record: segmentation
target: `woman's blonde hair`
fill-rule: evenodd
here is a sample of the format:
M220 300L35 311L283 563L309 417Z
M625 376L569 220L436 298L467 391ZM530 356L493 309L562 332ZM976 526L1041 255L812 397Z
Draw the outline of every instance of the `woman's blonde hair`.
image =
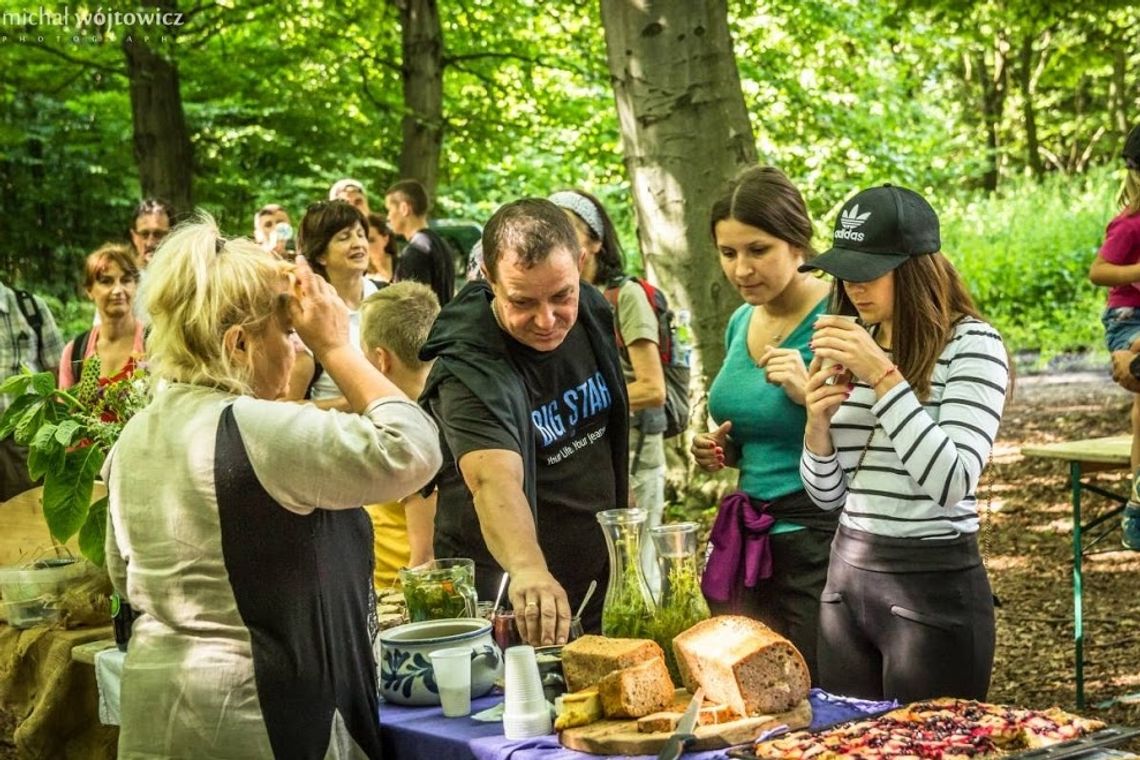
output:
M250 394L249 368L234 364L224 345L224 334L235 325L257 334L284 306L285 294L282 287L289 264L279 261L248 239L222 239L212 216L200 211L194 219L177 227L160 245L143 278L141 302L151 320L146 349L151 374L168 381L205 385L238 394Z
M1127 169L1123 185L1118 200L1125 212L1130 215L1140 213L1140 170L1136 169Z

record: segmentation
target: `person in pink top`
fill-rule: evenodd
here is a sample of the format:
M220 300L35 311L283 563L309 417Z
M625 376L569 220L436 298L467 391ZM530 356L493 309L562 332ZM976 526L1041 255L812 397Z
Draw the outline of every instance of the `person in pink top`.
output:
M1103 319L1108 347L1113 354L1114 370L1121 364L1128 365L1140 349L1140 123L1132 128L1126 139L1122 155L1127 172L1119 199L1122 206L1121 212L1108 223L1104 241L1090 269L1089 278L1095 284L1110 287ZM1131 457L1133 476L1131 497L1123 513L1123 543L1126 548L1140 550L1140 433L1140 394L1134 397L1131 416L1133 437ZM1114 375L1127 378L1121 385L1134 392L1138 390L1130 374L1115 371Z
M87 295L95 304L99 319L97 324L65 345L61 355L59 370L59 387L65 389L75 385L80 379L83 361L97 355L101 363L100 383L104 385L126 378L133 374L144 353L144 324L134 315L133 304L139 277L138 265L131 249L125 245L106 244L89 255L86 260L84 285Z

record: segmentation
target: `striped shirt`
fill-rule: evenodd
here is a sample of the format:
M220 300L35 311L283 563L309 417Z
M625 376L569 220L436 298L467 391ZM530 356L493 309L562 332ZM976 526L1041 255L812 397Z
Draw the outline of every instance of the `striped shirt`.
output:
M1009 379L1007 357L1000 335L987 323L968 317L959 320L933 371L929 398L922 403L905 379L877 400L870 386L860 381L832 419L831 431L834 453L823 458L804 449L799 469L807 492L816 504L826 510L844 508L839 522L849 528L883 536L918 538L950 538L979 530L975 491L997 435ZM866 455L861 466L857 466L866 446Z

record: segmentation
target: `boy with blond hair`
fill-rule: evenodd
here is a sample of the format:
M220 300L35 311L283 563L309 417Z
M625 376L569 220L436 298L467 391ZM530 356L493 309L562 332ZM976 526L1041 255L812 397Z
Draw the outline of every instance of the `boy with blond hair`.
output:
M364 300L360 308L361 347L368 361L413 400L420 396L432 364L419 360L419 353L440 310L438 299L429 286L411 280L388 286ZM426 496L416 492L399 501L366 506L373 523L375 556L374 585L379 590L394 586L399 568L413 567L433 559L433 543L436 493Z

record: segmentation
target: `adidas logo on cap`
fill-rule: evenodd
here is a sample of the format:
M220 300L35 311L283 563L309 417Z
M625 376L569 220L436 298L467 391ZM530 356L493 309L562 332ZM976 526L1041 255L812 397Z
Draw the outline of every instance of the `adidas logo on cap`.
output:
M866 233L855 231L864 224L871 215L871 212L859 213L859 205L857 203L847 209L841 210L839 221L840 228L834 231L833 240L840 240L863 241Z

